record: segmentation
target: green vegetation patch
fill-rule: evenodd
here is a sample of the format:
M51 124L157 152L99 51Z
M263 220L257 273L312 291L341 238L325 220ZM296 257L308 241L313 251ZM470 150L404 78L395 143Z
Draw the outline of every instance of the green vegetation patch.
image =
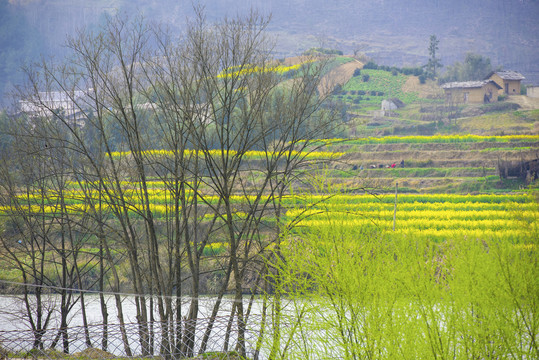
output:
M492 113L479 116L463 118L456 121L460 129L460 130L468 133L477 132L489 132L497 134L510 133L527 132L531 131L535 122L539 120L533 117L539 117L539 113L515 111L516 112L496 113Z
M324 65L324 69L322 72L322 76L327 74L328 73L332 70L346 63L353 61L354 59L350 57L342 56L336 56L330 60L325 64Z
M352 77L344 86L342 90L348 95L342 98L346 101L352 101L357 98L360 98L360 104L379 104L383 99L392 98L397 98L406 104L413 103L419 99L419 94L411 92L405 92L401 89L409 77L400 73L394 73L382 70L362 69L360 76Z

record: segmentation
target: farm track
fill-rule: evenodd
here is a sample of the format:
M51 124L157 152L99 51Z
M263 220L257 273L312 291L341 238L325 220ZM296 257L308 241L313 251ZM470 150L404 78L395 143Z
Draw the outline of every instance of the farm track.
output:
M453 170L445 169L425 171L423 175L421 171L416 172L422 175L414 175L414 172L409 173L396 171L396 172L391 171L390 174L394 174L394 176L388 176L386 169L372 169L374 170L367 169L362 171L363 176L371 178L393 178L408 177L419 178L419 177L430 178L462 177L466 178L473 177L479 177L493 175L497 174L495 169L457 169Z
M463 186L470 182L478 183L479 178L475 177L464 178L446 177L404 177L400 178L392 177L361 177L361 175L354 179L343 180L340 183L351 189L358 188L374 188L382 191L387 190L390 192L394 191L395 183L398 183L400 189L406 188L406 192L431 193L440 192L440 189L455 189Z
M355 69L362 69L364 64L356 60L355 61L351 61L341 65L333 69L327 74L323 77L318 88L319 93L326 95L332 91L336 85L344 86L353 76Z
M530 160L537 157L539 150L528 150L513 152L515 151L505 151L481 152L469 150L463 151L410 151L388 152L363 152L347 154L343 159L379 160L398 162L402 160L407 161L412 161L420 159L425 160L437 160L441 162L449 160L455 161L457 160L462 164L458 167L463 167L468 166L469 161L482 161L484 166L495 164L498 158L512 160Z
M373 167L385 167L394 163L398 166L404 160L404 168L417 167L424 167L445 169L450 168L495 168L498 164L498 160L509 161L528 161L538 158L539 148L527 150L495 151L460 150L434 151L429 150L419 151L420 150L379 151L361 152L363 151L350 152L341 158L342 162L352 167L357 167L362 166L366 169Z

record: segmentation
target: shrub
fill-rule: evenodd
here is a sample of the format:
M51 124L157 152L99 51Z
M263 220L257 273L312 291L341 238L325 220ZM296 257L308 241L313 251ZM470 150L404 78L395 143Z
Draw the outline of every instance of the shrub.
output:
M367 69L374 69L374 70L378 69L378 65L372 61L370 61L362 68Z
M481 110L485 113L496 112L505 111L516 110L520 108L520 105L516 104L517 103L503 102L500 102L496 103L486 104L481 106Z
M425 84L426 82L426 75L424 74L420 74L418 78L419 78L420 84Z
M361 74L361 70L358 68L356 68L353 74L354 77L356 77L360 75Z
M336 95L340 93L341 93L342 89L342 86L339 84L335 85L335 86L333 90L333 94Z
M418 76L423 75L423 68L419 67L415 67L417 68L414 68L413 75Z
M418 75L416 74L415 73L417 68L410 68L406 67L401 69L401 72L406 75Z
M364 74L362 77L363 82L368 82L370 78L371 77L367 74Z
M292 69L287 72L286 73L285 75L288 79L293 78L296 74L296 70L294 69Z
M308 50L303 53L305 55L314 55L318 54L335 55L343 55L343 53L341 50L318 47L319 48L312 48Z

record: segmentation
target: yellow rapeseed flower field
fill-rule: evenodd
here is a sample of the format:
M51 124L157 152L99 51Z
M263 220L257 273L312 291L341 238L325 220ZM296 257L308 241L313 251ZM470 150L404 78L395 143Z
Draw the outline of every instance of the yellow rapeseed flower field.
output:
M419 194L401 194L398 199L395 227L395 233L414 238L429 238L436 241L459 238L480 239L500 239L518 242L533 233L539 234L539 216L538 207L532 197L524 194L491 195ZM355 227L372 227L384 231L393 231L394 196L375 197L371 195L338 194L333 196L322 195L288 196L282 199L287 210L286 217L289 221L294 222L302 229L321 226ZM62 212L59 194L52 191L44 195L40 193L27 194L19 198L19 206L11 208L7 207L0 208L0 212L21 212L38 214L57 213ZM150 199L150 209L156 218L172 216L174 209L173 194L162 181L150 181L148 192ZM95 211L91 204L95 206L99 193L94 190L83 193L80 189L73 187L63 193L67 211L76 214ZM141 214L146 211L140 191L140 184L133 182L124 182L123 197L130 212L134 214ZM246 205L254 202L258 197L250 195L234 195L229 199L235 204ZM119 203L117 198L109 199L106 193L101 195L103 211L112 210L112 205ZM248 215L242 210L237 210L234 216L239 222ZM205 196L205 201L216 204L219 200L219 196ZM266 201L268 197L263 197L260 201ZM536 249L525 247L522 249Z

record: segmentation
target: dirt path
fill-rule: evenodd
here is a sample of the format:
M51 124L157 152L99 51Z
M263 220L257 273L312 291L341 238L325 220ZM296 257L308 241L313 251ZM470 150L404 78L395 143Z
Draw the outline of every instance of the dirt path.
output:
M328 73L322 78L319 87L319 91L321 95L326 95L330 93L334 89L337 84L343 85L347 83L352 77L356 69L363 69L364 64L354 58L354 61L348 62L339 66Z
M285 58L283 64L283 65L287 66L291 66L299 64L313 59L311 56L296 56L294 57Z
M425 84L421 84L417 76L409 76L402 88L403 92L414 92L418 93L420 98L431 98L443 95L443 90L433 81L428 80Z
M516 103L521 106L522 109L527 110L539 109L539 98L532 98L525 95L512 95L507 98L508 103L509 102Z

